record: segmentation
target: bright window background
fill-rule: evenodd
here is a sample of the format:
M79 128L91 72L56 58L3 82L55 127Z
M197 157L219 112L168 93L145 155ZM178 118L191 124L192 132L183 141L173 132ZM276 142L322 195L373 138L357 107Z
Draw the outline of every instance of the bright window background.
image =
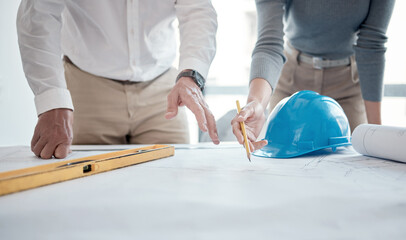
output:
M256 38L256 17L254 0L212 0L218 14L219 25L217 39L218 50L209 75L206 99L217 120L231 109L235 109L235 100L239 99L241 104L245 104L249 73L250 57ZM33 95L25 79L21 64L17 41L15 22L19 1L0 1L0 117L0 146L9 145L29 145L37 119L33 99ZM406 84L406 35L403 29L406 22L406 1L397 1L388 32L389 39L388 44L385 84ZM385 97L383 101L383 123L389 125L406 126L406 97ZM190 127L192 131L192 142L198 142L198 133L194 116L189 113Z
M403 84L403 90L406 86L406 34L405 30L406 18L405 11L406 13L406 1L396 1L395 7L387 33L388 39L386 57L386 65L384 83L387 84ZM406 94L401 97L384 97L382 104L382 118L383 124L388 125L399 126L406 127Z

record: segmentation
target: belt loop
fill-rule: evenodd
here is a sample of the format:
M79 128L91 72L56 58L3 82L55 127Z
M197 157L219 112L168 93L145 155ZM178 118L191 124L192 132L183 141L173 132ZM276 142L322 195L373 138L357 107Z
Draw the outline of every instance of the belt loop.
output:
M285 50L295 62L298 66L300 64L299 57L301 53L300 51L291 46L290 42L288 41L287 41L285 46Z
M356 83L360 80L359 79L357 67L355 59L355 57L353 54L350 58L350 62L351 76L353 82Z

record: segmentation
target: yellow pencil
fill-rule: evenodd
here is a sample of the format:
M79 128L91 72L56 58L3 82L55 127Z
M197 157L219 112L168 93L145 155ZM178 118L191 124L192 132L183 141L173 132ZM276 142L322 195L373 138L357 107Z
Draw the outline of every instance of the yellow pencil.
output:
M250 149L248 143L247 135L246 133L245 124L244 122L240 122L240 124L242 131L244 139L244 143L248 159L250 160L248 161L252 161L250 159ZM237 110L239 114L241 110L240 105L238 100L236 102L237 106Z

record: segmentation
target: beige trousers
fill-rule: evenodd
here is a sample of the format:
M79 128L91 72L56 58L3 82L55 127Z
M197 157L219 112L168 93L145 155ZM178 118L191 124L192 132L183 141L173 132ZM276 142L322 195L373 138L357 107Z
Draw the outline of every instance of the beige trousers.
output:
M166 72L152 81L137 83L126 81L118 81L96 76L81 70L73 64L67 59L64 64L66 81L72 97L74 107L73 144L140 144L177 143L189 143L189 135L186 115L184 107L180 107L178 114L174 119L168 120L164 118L167 106L167 96L175 83L176 75L176 69L171 69Z
M348 66L344 66L321 69L315 69L312 65L297 61L300 52L292 48L292 53L288 54L285 50L287 61L284 66L278 83L270 102L270 111L274 108L280 100L291 95L297 91L306 90L312 90L320 94L328 96L336 100L342 107L350 123L351 131L360 124L367 123L366 113L363 99L361 93L357 69L354 56L351 57L351 64Z

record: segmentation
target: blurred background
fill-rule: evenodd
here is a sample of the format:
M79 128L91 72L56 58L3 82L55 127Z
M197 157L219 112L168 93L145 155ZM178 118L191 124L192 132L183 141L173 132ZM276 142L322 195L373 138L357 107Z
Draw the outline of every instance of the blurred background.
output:
M248 80L251 54L256 38L256 16L254 0L211 0L218 14L217 53L212 65L207 82L205 95L210 108L217 120L231 110L235 110L235 100L239 100L244 106L248 89ZM12 1L0 0L0 146L17 145L30 145L31 139L37 119L34 103L34 97L26 81L23 71L17 42L16 25L16 17L19 1ZM387 34L389 39L387 44L384 99L382 105L382 112L383 124L388 125L406 127L406 33L403 29L406 22L406 1L397 1ZM191 133L191 143L199 142L199 137L203 140L199 133L194 116L188 111Z

